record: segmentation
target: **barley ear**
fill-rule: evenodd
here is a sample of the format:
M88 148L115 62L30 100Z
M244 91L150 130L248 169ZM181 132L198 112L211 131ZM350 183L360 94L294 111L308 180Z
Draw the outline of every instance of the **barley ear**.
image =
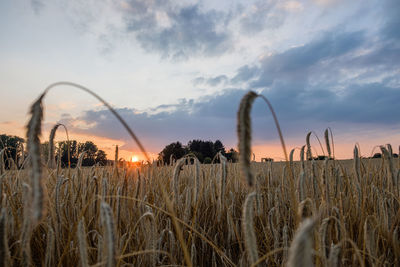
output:
M251 121L250 114L253 102L258 95L254 92L250 91L243 97L240 103L239 110L237 114L237 129L239 153L239 159L243 175L244 175L246 179L249 186L252 186L254 183L254 178L250 170L251 156Z
M305 219L303 223L300 226L295 235L290 248L289 251L288 267L295 267L293 266L302 267L306 267L313 266L312 252L313 248L312 241L313 230L316 222L312 219Z
M32 171L31 177L32 191L32 202L33 200L32 209L32 218L35 223L42 219L44 212L44 191L42 183L42 170L41 165L40 146L40 142L39 137L41 133L41 125L43 117L43 113L42 100L45 94L42 94L34 103L31 107L31 117L27 126L27 139L28 151L31 157Z
M247 251L248 257L250 264L256 263L258 259L258 254L257 241L254 226L253 217L254 205L254 201L256 196L256 192L253 192L247 195L243 208L242 216L243 216L242 222L242 226L244 235L246 251Z

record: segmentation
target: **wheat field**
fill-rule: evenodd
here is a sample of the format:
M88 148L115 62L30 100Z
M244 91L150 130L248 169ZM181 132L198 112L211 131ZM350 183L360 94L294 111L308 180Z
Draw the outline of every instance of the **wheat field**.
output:
M251 124L249 115L255 95L248 94L244 97L238 113L238 131L240 163L230 163L219 154L220 163L201 165L191 154L169 166L160 166L155 162L136 167L120 166L93 167L61 168L46 163L38 151L43 109L41 101L43 94L32 107L32 117L28 127L28 164L22 169L5 170L2 162L0 181L1 202L0 231L0 266L375 266L398 266L400 257L399 220L400 160L392 157L391 145L381 146L383 159L361 159L356 146L353 160L341 161L327 158L323 161L309 160L311 153L308 134L305 145L300 151L300 161L293 161L293 149L285 162L256 163L251 161ZM330 157L332 146L327 137L326 148Z

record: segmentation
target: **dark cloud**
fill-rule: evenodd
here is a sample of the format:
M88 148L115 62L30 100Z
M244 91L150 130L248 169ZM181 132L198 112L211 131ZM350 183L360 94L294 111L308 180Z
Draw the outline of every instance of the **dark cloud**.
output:
M213 77L198 77L192 81L194 85L216 86L230 84L236 88L227 88L218 94L205 96L196 100L181 99L175 104L161 105L144 112L126 108L118 110L143 140L153 151L161 150L164 145L177 140L185 143L192 138L211 139L220 139L228 145L236 145L236 114L241 98L247 92L243 88L256 90L270 100L280 121L285 137L298 137L311 130L332 126L336 132L348 132L348 126L373 125L381 129L400 128L397 112L400 101L400 79L399 75L400 57L400 47L395 41L396 31L389 31L398 19L389 12L378 37L372 39L364 31L346 32L335 29L325 33L305 44L263 58L254 64L240 67L234 76L229 78L224 75L217 75ZM206 51L209 30L200 29L200 37L194 37L198 25L205 23L205 28L213 29L218 22L209 24L215 13L201 11L197 5L168 12L168 16L171 20L171 26L164 29L159 26L157 20L147 22L140 26L156 33L150 43L164 43L165 47L153 48L173 57L178 52L184 55L190 52ZM107 110L93 110L76 119L64 118L65 122L71 124L75 120L84 121L89 125L94 124L93 128L73 130L108 137L129 140L129 138ZM252 112L255 140L269 140L277 138L275 127L270 113L261 99L256 99ZM138 10L146 19L151 12L139 5ZM174 38L167 37L164 41L161 37L163 31L169 31ZM184 23L191 24L193 29L184 29ZM182 42L175 42L178 36ZM187 40L191 35L195 40Z
M260 75L255 81L251 83L251 86L255 88L270 86L276 79L285 79L301 81L307 79L311 73L309 72L316 70L327 61L332 60L339 60L340 57L358 48L363 44L364 36L363 32L339 33L334 32L324 33L323 36L304 45L299 47L292 48L282 53L266 57L260 62L262 66L258 69L253 67L252 72L254 73L258 72ZM247 75L251 77L251 72Z
M260 73L258 73L260 69L258 67L254 66L251 67L247 65L240 67L237 72L237 73L231 80L232 83L247 82L259 74Z
M184 59L199 54L207 56L213 56L221 54L229 50L232 46L230 34L225 25L225 21L227 14L213 10L207 11L203 11L199 5L193 5L180 7L172 5L168 2L154 3L148 2L130 1L129 7L126 13L126 23L128 32L133 32L142 47L148 51L155 51L159 53L164 57L176 59Z
M389 127L399 127L397 111L400 100L400 87L396 88L389 87L382 83L350 84L342 91L337 91L309 86L298 87L294 83L276 83L272 88L260 92L270 100L276 112L286 138L294 138L308 131L331 126L338 132L347 132L346 125L357 125L372 124L383 129ZM195 138L210 140L220 139L229 146L236 146L236 113L241 99L247 91L238 89L227 89L217 95L211 95L203 97L195 101L182 99L176 105L163 105L155 108L150 112L140 112L130 108L117 109L118 113L124 118L150 150L157 151L167 144L178 140L184 143ZM61 122L65 123L69 129L78 132L128 141L125 149L135 146L123 129L108 110L88 110L81 117L73 119L65 117ZM262 99L257 99L254 105L252 113L254 132L254 138L260 140L275 140L277 136L271 115ZM72 126L75 119L86 124L95 126L88 129L76 128Z
M400 40L400 1L396 0L388 0L384 2L385 8L384 10L385 14L385 22L383 27L382 32L383 37L389 40L398 41Z

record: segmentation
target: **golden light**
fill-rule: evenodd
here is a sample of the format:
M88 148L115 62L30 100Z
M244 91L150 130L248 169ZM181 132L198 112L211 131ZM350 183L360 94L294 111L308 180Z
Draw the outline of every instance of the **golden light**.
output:
M131 161L134 162L138 162L139 160L137 156L132 156L132 157Z

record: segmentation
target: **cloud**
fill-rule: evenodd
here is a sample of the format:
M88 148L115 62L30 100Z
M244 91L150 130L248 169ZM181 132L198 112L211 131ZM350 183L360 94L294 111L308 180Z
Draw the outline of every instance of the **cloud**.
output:
M199 5L179 6L173 5L168 2L157 3L149 2L130 1L125 8L126 26L127 31L135 34L137 40L145 51L160 53L164 58L181 59L185 59L194 55L215 56L224 53L232 48L231 36L224 23L227 14L214 10L203 11Z
M250 84L252 87L257 88L270 86L276 79L286 79L300 81L307 79L316 66L323 65L325 61L333 60L337 60L342 56L358 48L363 44L364 36L363 32L355 32L345 33L329 32L324 34L320 37L304 45L289 49L281 53L268 56L261 60L261 65L260 69L252 68L247 75L251 77L253 75L257 72L259 72L259 78ZM239 74L241 70L239 69Z
M398 41L400 40L400 18L399 14L400 10L400 1L396 0L389 0L384 2L385 8L385 18L386 20L383 27L382 32L383 37L389 40Z
M241 99L248 89L255 90L268 98L274 107L286 138L301 137L307 131L331 126L335 132L350 132L367 125L377 129L400 129L397 113L400 98L400 47L393 41L396 36L390 25L397 23L395 16L389 16L382 26L378 37L371 39L367 30L347 31L335 28L320 34L315 38L301 45L262 57L254 63L241 66L232 77L217 73L213 76L199 76L192 81L193 85L222 86L226 88L215 95L207 95L197 99L179 99L177 103L162 105L143 111L127 108L117 110L152 151L159 151L167 144L178 140L184 143L195 138L216 140L220 139L229 146L236 145L236 113ZM138 22L127 19L132 25L131 31L140 36L149 35L146 48L157 51L167 57L191 56L191 53L207 53L207 47L211 45L214 35L207 36L222 22L216 17L216 11L202 11L198 5L173 9L165 2L162 10L168 10L160 16L158 7L150 7L146 4L138 5L134 9L129 10L130 14L142 14L134 17ZM75 131L90 134L125 140L127 148L134 147L128 136L107 110L88 110L81 117L64 119ZM255 140L277 140L272 118L265 104L259 98L254 105L252 113ZM82 122L91 127L81 127ZM183 25L193 25L186 29ZM200 29L200 23L205 29Z
M246 82L250 80L256 76L260 74L258 73L260 69L256 66L250 66L246 65L244 66L243 66L238 69L236 74L231 80L232 83Z
M331 126L335 132L348 132L350 124L354 129L366 125L376 125L372 128L389 129L399 127L397 112L400 99L400 87L392 88L382 83L361 84L350 84L340 92L322 88L309 86L298 87L291 83L281 83L275 84L272 88L261 91L270 101L274 107L286 138L302 138L304 133L310 130L322 129ZM208 95L196 100L181 99L178 104L158 106L149 112L142 112L128 108L117 109L118 113L123 117L150 151L159 151L167 144L178 140L184 143L196 138L211 140L221 139L227 146L236 146L236 113L241 99L247 91L233 88L222 91L219 95ZM130 138L108 110L88 110L82 116L75 118L64 118L61 122L74 132L115 139L123 140L127 143L122 149L134 149L135 145ZM255 102L252 113L254 134L254 139L267 141L276 140L277 136L272 117L265 104L260 99Z
M32 0L30 1L31 5L31 6L36 15L39 15L42 10L45 6L43 2L39 0Z
M241 17L240 22L241 31L243 34L252 35L259 32L269 28L279 28L284 22L286 14L282 9L276 8L279 1L258 1L249 9L244 12Z
M217 86L221 84L225 84L228 80L228 77L225 75L220 75L213 77L209 78L199 77L195 78L192 82L195 86L206 84L207 85L213 87Z

